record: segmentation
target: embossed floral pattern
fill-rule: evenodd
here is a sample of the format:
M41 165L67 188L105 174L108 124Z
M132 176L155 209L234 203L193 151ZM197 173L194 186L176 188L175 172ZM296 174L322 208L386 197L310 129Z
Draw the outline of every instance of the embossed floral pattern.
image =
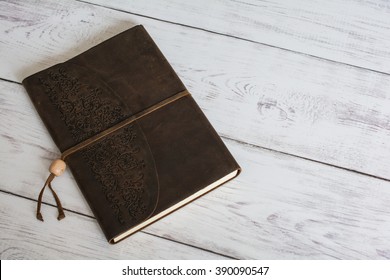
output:
M90 168L96 180L101 184L103 193L119 223L124 225L126 216L135 221L142 217L146 211L149 194L145 189L145 183L144 172L145 164L139 143L137 137L136 130L132 124L79 151ZM48 75L40 80L50 100L60 113L61 118L66 125L75 141L80 142L114 125L126 117L123 113L121 107L104 91L109 89L104 89L91 85L72 75L66 70L60 67L50 71Z
M80 142L100 132L125 118L120 106L108 98L101 88L93 86L83 83L76 77L71 76L63 67L58 69L49 71L47 78L40 78L40 82L43 84L45 91L53 104L56 106L60 113L61 118L65 123L75 141Z
M132 220L137 220L146 212L146 203L148 200L148 195L145 190L143 169L145 168L145 162L140 153L140 148L136 143L137 136L132 125L131 125L112 135L107 136L101 141L88 147L81 152L86 161L90 166L96 178L103 186L102 190L106 198L120 223L124 223L123 213L121 209L125 209Z

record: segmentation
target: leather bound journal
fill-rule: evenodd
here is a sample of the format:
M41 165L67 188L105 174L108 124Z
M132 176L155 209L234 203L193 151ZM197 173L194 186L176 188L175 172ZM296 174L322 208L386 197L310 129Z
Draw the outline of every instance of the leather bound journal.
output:
M110 243L115 243L238 175L240 168L183 84L146 31L143 26L136 26L111 38L67 61L48 68L24 79L23 83L32 101L49 132L62 154L62 158L70 168L78 185L90 206L105 235Z

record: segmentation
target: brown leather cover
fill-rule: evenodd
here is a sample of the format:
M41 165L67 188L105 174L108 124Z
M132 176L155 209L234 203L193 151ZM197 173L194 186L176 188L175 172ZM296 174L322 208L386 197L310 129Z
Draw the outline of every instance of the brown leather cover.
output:
M105 137L101 140L69 156L66 161L108 240L112 242L113 238L166 209L228 174L240 168L191 96L181 98L170 104ZM185 87L146 31L142 26L135 26L67 61L44 70L26 78L23 83L39 114L56 144L62 152L85 140L163 100L183 91Z

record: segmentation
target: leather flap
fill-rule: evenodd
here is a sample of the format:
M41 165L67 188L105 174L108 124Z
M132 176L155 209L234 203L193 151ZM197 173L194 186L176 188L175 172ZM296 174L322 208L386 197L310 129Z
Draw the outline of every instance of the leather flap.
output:
M140 126L135 122L69 156L67 161L82 191L102 226L108 237L113 237L146 219L153 214L158 201L159 185L154 159L146 138ZM111 127L132 115L126 103L121 101L119 96L111 89L97 73L83 66L69 63L64 63L52 67L30 78L25 82L28 87L35 87L34 92L40 92L33 99L41 116L54 138L61 143L67 142L67 146L61 145L63 151ZM40 108L39 104L46 104ZM40 87L40 91L35 90Z

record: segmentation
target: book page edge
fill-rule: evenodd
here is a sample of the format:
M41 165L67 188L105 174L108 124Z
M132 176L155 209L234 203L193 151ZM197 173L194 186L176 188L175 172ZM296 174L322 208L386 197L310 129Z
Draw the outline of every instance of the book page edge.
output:
M116 243L120 241L128 236L145 227L161 218L165 216L195 199L210 191L228 181L238 175L239 170L237 169L218 180L191 195L163 211L132 228L122 233L110 240L110 243Z

